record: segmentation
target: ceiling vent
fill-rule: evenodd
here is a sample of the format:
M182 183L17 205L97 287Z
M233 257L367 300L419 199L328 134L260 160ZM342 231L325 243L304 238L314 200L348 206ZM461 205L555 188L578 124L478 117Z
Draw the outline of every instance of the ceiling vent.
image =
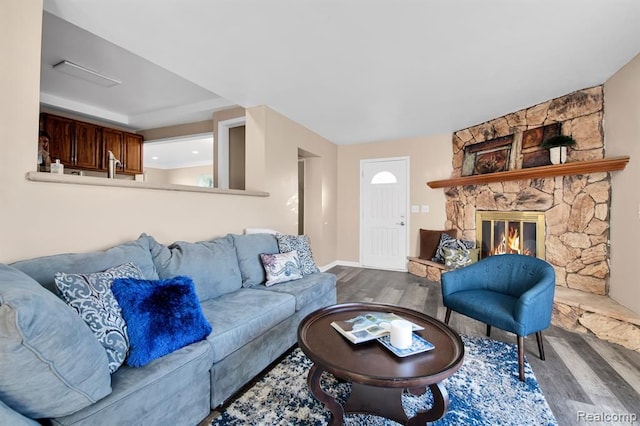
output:
M66 60L64 60L52 66L53 68L66 74L77 77L82 79L104 87L112 87L123 83L119 80L102 74L98 72Z

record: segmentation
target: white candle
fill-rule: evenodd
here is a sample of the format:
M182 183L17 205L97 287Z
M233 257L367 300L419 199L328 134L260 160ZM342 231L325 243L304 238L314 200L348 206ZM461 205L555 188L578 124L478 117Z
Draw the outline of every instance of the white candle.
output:
M409 348L412 344L412 324L405 320L392 320L390 328L390 341L393 346L399 349L405 349Z

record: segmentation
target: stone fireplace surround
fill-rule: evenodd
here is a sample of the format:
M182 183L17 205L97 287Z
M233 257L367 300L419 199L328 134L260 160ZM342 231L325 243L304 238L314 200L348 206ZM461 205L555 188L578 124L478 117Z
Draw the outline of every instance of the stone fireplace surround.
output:
M462 239L476 241L476 211L537 211L545 213L546 233L545 247L546 259L556 270L556 297L553 320L555 325L582 332L590 331L602 338L618 343L635 350L640 350L640 317L608 298L609 258L609 214L611 195L610 173L591 173L587 174L498 182L445 188L447 221L445 229L455 228ZM604 113L603 86L596 86L569 94L453 133L453 178L461 177L465 147L549 124L561 123L561 134L573 136L577 143L568 150L568 162L604 159L604 137L602 124Z

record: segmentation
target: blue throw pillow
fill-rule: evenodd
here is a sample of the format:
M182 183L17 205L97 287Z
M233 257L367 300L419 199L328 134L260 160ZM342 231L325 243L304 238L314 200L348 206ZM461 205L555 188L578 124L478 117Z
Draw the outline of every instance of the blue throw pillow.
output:
M204 316L191 279L186 276L179 276L175 278L155 281L126 278L116 279L112 286L112 291L120 306L127 325L130 344L130 350L126 364L133 367L141 367L158 358L190 344L201 340L211 333L212 328Z

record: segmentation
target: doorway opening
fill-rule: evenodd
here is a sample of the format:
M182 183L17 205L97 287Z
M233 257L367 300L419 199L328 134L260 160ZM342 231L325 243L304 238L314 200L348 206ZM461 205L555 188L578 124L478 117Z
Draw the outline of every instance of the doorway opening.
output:
M217 183L216 187L223 189L234 189L245 190L245 173L246 155L245 128L246 118L242 116L218 122L217 145Z

